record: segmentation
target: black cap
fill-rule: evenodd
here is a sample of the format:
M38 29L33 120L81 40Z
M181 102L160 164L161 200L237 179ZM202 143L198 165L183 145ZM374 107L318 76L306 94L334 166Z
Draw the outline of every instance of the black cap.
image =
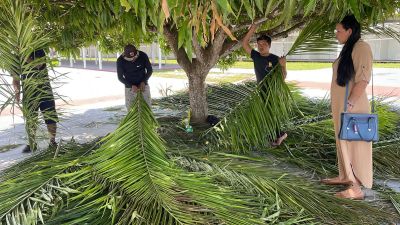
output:
M41 58L46 56L46 54L44 50L42 49L38 50L37 50L31 53L29 57L30 58L33 60L37 58Z
M130 58L134 57L137 53L137 50L135 46L130 44L129 44L125 46L124 51L124 56Z

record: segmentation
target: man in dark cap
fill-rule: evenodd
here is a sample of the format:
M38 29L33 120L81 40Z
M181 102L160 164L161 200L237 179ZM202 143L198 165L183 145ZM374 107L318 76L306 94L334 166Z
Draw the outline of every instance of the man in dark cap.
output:
M38 122L38 111L40 110L45 121L50 138L49 147L54 148L58 145L55 140L57 127L58 117L55 107L54 95L53 94L48 75L44 50L37 50L32 52L27 60L27 67L33 61L34 65L27 74L23 74L18 77L13 75L13 84L16 94L15 92L16 101L19 102L20 98L21 82L22 84L22 92L23 96L22 101L22 110L25 121L25 127L28 134L29 144L23 148L23 152L28 153L37 149L37 145L35 139Z
M123 83L125 87L125 104L129 112L132 102L136 97L137 92L142 92L145 100L150 107L151 105L151 101L150 88L148 84L148 80L152 73L152 67L147 54L141 51L137 50L135 46L129 44L124 47L124 53L118 58L117 63L117 72L119 81Z

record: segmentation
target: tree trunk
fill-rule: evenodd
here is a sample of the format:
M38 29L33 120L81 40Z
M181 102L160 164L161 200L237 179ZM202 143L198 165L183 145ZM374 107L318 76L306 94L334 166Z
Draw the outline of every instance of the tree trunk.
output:
M191 122L194 123L203 123L205 122L208 115L208 109L207 98L206 93L207 93L206 89L206 85L205 81L206 75L202 74L197 74L200 72L196 71L192 71L192 73L188 74L189 82L189 96L191 115Z
M191 123L205 123L208 113L208 109L205 80L210 70L218 61L222 48L224 42L227 36L222 29L218 30L216 34L213 42L208 44L205 48L201 47L196 38L194 38L192 43L194 52L196 56L195 58L189 59L187 54L183 48L178 48L178 32L175 26L168 24L164 24L164 34L168 43L175 55L178 63L186 73L189 80L189 96L191 115Z

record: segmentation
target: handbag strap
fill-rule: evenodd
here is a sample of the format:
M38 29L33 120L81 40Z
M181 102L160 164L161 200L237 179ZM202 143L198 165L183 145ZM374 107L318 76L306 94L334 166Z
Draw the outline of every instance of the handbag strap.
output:
M374 89L373 68L372 70L372 74L371 78L372 82L372 95L371 112L374 113L375 113L375 104L374 93ZM344 112L347 112L347 108L349 87L349 82L347 82L346 85L346 92L344 100Z

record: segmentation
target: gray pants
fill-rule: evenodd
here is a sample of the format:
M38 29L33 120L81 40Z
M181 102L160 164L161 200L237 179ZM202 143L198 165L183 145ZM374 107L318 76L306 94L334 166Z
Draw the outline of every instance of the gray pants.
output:
M125 88L125 104L128 112L133 102L136 97L137 94L132 92L132 89L130 88ZM145 89L143 92L143 96L147 104L151 107L151 98L150 89L149 85L145 85Z

